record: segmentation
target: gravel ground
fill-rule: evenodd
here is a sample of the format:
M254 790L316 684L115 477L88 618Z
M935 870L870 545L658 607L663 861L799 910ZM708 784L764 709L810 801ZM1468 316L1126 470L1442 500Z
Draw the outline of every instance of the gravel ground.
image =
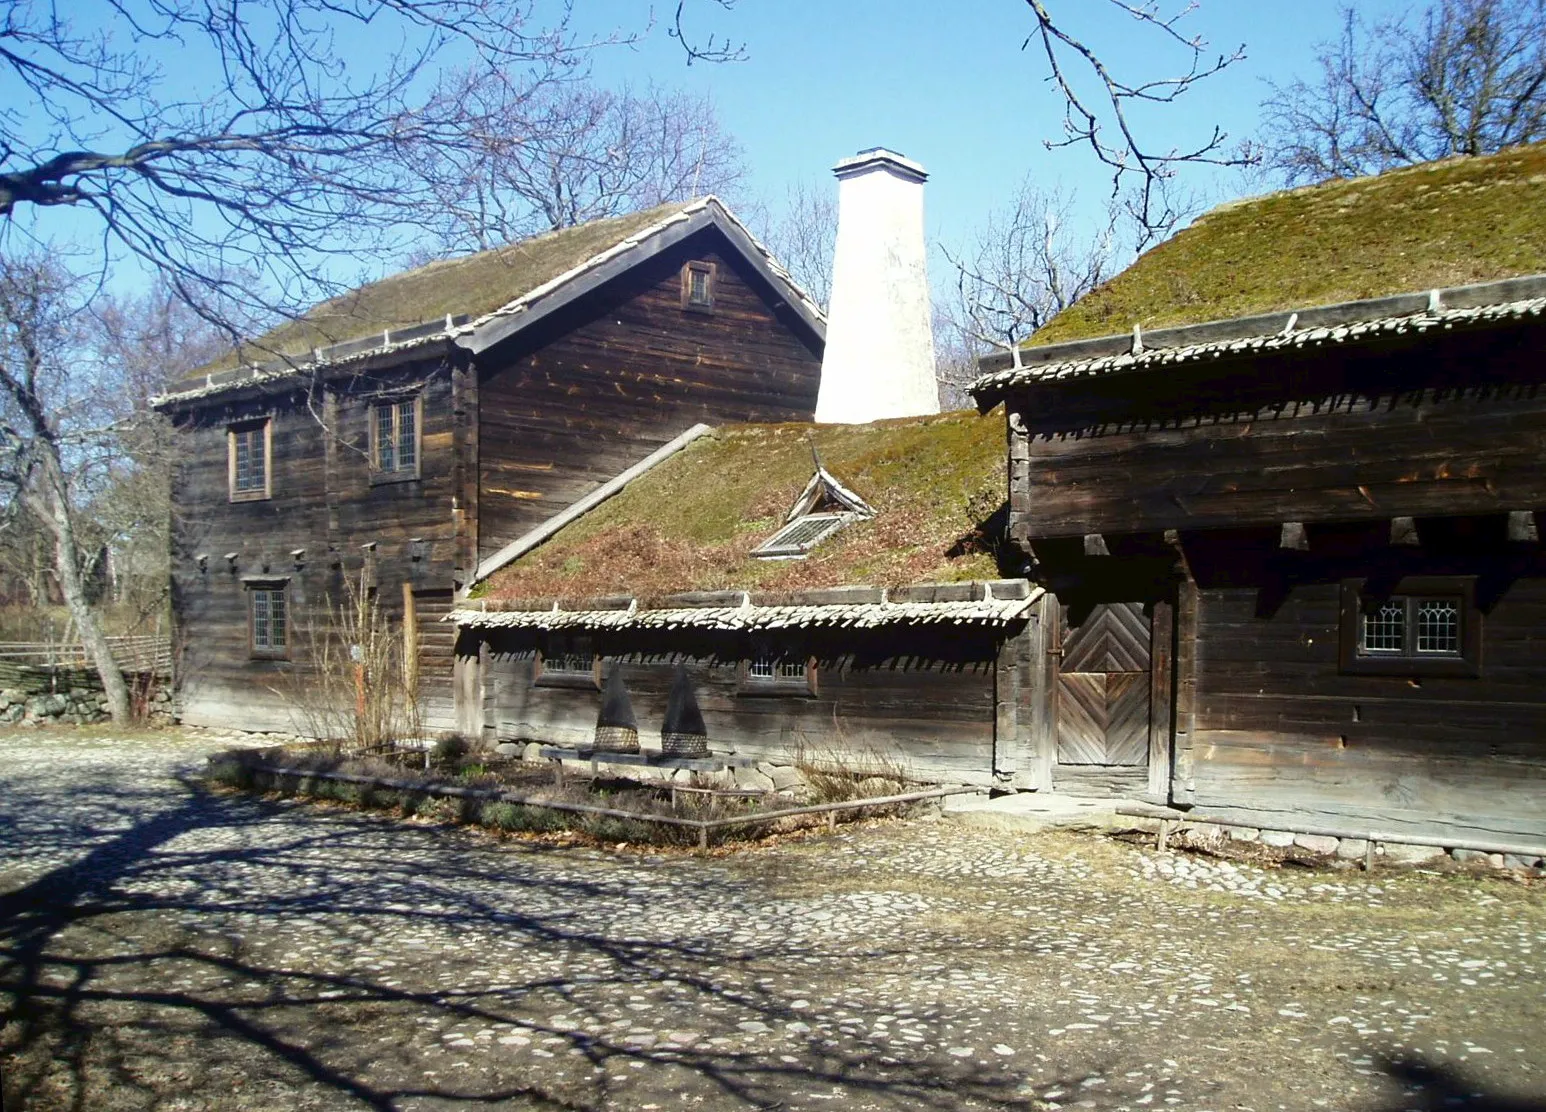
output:
M885 822L726 856L696 857L539 844L316 805L204 793L191 780L221 737L170 733L127 736L58 731L0 735L0 1055L5 1109L990 1109L1387 1110L1455 1108L1546 1111L1546 900L1536 883L1473 876L1272 870L1062 833L1019 836L933 821Z

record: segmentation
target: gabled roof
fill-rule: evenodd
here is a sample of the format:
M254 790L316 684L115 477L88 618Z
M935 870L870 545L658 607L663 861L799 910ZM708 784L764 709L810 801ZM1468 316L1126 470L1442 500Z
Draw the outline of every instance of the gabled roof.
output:
M487 578L476 591L493 599L555 599L625 594L647 598L694 590L788 591L855 584L883 587L997 578L999 570L983 527L1007 498L1002 417L967 411L857 425L774 424L729 426L700 437ZM797 561L759 561L751 551L779 527L810 481L813 444L827 469L874 511L874 517L853 523Z
M1129 335L1054 345L1025 352L1019 366L1003 366L1003 360L982 363L986 371L968 389L983 409L997 405L1008 391L1069 379L1157 370L1182 364L1246 359L1266 353L1370 344L1395 337L1482 329L1531 321L1546 323L1546 276L1535 276L1492 283L1264 315L1147 332L1137 328Z
M245 346L238 355L201 369L174 390L156 400L158 405L176 405L235 390L274 385L299 374L391 358L404 351L453 344L476 353L493 346L626 271L706 228L715 227L769 284L818 340L824 337L825 321L820 309L772 255L718 199L712 196L615 218L602 219L469 256L435 262L374 282L324 303Z
M1028 341L1031 348L1152 329L1380 298L1415 291L1462 286L1546 272L1546 142L1510 148L1486 157L1458 158L1398 169L1373 177L1334 181L1219 205L1054 318Z

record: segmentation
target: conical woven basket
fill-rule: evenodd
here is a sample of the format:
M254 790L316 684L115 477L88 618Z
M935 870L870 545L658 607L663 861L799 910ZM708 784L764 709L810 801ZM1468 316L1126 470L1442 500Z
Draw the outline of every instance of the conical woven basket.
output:
M631 727L613 726L598 726L595 731L594 748L598 751L621 753L638 753L640 749L637 729Z
M664 754L668 756L692 758L708 757L709 753L706 735L699 734L666 733L662 735L662 749Z

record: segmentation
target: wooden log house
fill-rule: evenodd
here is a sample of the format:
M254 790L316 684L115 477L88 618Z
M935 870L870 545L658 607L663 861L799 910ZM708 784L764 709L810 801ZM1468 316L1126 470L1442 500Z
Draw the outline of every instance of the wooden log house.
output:
M465 653L477 653L477 710L486 741L533 740L589 748L606 678L621 668L646 750L659 750L669 688L678 664L688 669L714 752L758 760L835 759L902 766L920 778L991 785L1035 784L1029 753L1044 592L998 561L1005 492L1000 418L961 412L859 425L737 425L706 434L489 573L454 616Z
M180 716L184 722L252 729L298 730L294 692L306 669L304 632L347 596L346 583L365 582L390 622L415 628L422 702L429 728L455 728L454 627L439 621L486 560L620 472L665 448L697 422L804 420L814 411L824 333L822 314L731 213L712 197L582 226L465 258L433 263L339 297L252 343L231 364L209 367L158 401L177 430L172 577Z
M1053 788L1095 773L1128 780L1131 792L1245 826L1388 831L1421 838L1537 842L1546 834L1546 558L1541 546L1546 466L1546 145L1269 196L1214 211L1057 319L1014 359L991 360L972 390L984 411L1003 404L1009 425L1009 535L1057 602L1041 680L1050 727L1034 741Z

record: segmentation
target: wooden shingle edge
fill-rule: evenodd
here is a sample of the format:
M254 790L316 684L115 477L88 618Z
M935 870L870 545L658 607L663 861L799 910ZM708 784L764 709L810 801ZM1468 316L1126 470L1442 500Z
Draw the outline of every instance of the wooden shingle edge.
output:
M1141 332L1141 347L1136 332L1022 350L1018 367L1006 353L984 357L978 364L983 373L968 389L983 410L997 403L1004 390L1062 378L1148 369L1190 359L1286 347L1366 339L1431 324L1442 326L1491 323L1496 320L1538 315L1546 294L1546 275L1533 275L1492 282L1147 331Z
M472 582L479 582L550 538L561 529L624 489L627 485L711 431L711 426L699 422L637 463L617 475L479 563Z

